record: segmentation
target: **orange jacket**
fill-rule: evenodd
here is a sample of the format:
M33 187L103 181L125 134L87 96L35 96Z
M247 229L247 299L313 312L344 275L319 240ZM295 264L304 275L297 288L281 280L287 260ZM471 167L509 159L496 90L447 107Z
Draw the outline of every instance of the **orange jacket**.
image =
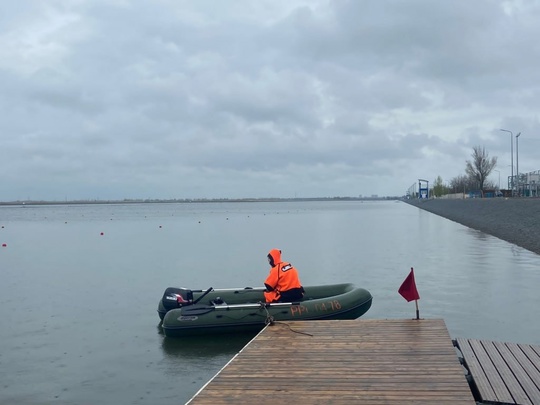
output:
M290 264L281 260L281 251L277 249L272 249L268 255L272 267L269 274L264 283L266 287L267 291L264 292L266 302L275 302L279 300L282 293L291 290L298 290L301 299L302 291L303 291L296 268Z

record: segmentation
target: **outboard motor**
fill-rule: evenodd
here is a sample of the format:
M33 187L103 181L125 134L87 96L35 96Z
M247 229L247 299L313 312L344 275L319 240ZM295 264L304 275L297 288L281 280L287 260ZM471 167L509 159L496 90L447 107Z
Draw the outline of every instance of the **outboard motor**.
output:
M168 311L172 309L194 304L193 303L193 293L190 289L169 287L165 291L162 299L163 307Z

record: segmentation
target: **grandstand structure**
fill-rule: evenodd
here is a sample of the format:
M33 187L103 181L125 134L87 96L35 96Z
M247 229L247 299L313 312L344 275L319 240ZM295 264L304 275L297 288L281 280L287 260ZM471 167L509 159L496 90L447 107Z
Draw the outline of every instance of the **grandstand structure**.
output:
M532 197L536 197L540 196L539 192L540 180L540 169L535 171L526 173L520 173L512 178L512 176L508 176L508 188L510 189L515 188L515 196Z

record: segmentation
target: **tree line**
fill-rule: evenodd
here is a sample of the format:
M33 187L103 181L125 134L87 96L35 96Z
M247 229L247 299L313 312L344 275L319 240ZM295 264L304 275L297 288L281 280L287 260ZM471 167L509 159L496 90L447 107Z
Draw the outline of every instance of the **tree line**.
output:
M439 175L433 183L432 192L435 197L439 197L446 194L474 192L479 191L483 198L485 190L494 190L498 187L487 178L497 165L497 157L489 157L489 153L482 146L475 146L471 155L472 159L466 161L465 174L459 175L450 180L448 185L444 184L442 179Z

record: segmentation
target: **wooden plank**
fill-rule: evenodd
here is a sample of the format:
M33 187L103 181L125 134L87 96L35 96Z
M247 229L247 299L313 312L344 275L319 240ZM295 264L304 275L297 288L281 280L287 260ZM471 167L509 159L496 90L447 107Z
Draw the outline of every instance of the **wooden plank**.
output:
M496 401L497 397L493 388L480 363L480 361L472 347L469 340L464 338L457 338L458 347L463 355L465 365L471 374L475 385L479 393L480 397L483 401Z
M469 343L474 352L477 359L484 372L487 379L495 394L495 397L482 397L483 401L488 401L508 403L515 403L511 393L509 392L491 359L487 353L479 340L473 339L469 339Z
M536 368L532 367L530 361L518 347L516 344L507 343L493 342L494 346L499 352L515 377L519 383L520 386L526 394L528 402L522 402L536 405L540 405L540 391L535 383L535 379L540 383L540 374ZM515 402L519 402L517 398Z
M520 344L512 343L507 343L505 344L512 353L520 363L525 371L535 383L535 386L540 390L540 356L536 356L536 352L529 352L533 348L529 345Z
M191 400L189 404L229 404L241 402L255 403L259 405L286 402L300 402L304 404L357 403L377 405L382 404L471 404L475 403L443 320L357 320L353 321L320 321L279 323L267 328L253 340Z
M495 346L494 342L482 340L481 343L492 362L497 374L494 380L502 379L505 386L511 396L512 400L507 402L523 405L532 405L532 404L510 367L506 360L510 360L503 358ZM492 377L488 373L488 378Z
M521 344L494 342L481 340L457 338L456 343L463 356L465 366L469 369L472 379L478 390L481 401L490 403L519 404L525 405L527 404L540 405L540 347Z
M519 347L533 364L538 371L540 371L540 346L527 345L519 344Z

